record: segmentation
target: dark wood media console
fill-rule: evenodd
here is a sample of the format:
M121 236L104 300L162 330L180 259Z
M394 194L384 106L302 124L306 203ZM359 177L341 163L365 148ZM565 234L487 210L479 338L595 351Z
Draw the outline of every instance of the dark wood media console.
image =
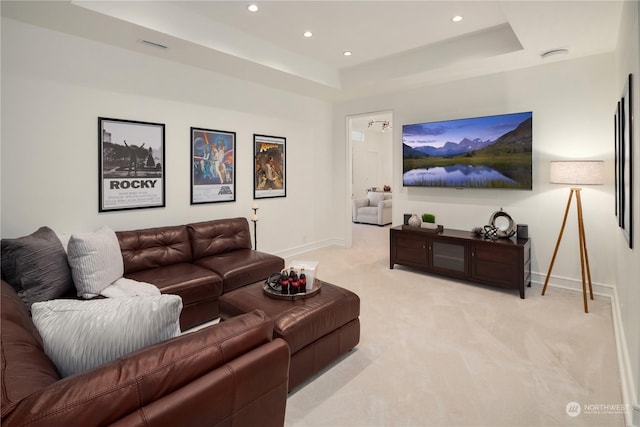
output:
M529 239L509 239L487 240L468 231L446 229L439 233L406 226L397 226L390 229L390 268L393 269L395 264L403 265L446 276L504 288L519 290L520 298L525 299L525 285L530 287L531 273L531 245Z

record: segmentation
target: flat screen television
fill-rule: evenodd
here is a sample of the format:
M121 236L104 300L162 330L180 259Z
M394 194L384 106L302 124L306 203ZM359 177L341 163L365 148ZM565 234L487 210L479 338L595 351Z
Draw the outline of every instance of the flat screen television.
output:
M509 114L402 125L403 155L403 187L438 187L512 189L532 190L532 111Z

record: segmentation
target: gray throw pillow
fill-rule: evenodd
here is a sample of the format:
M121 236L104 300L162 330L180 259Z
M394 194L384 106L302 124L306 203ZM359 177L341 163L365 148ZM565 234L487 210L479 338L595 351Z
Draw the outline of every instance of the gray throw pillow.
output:
M49 300L61 297L74 289L71 272L63 246L53 230L47 227L42 227L30 235L12 239L1 239L1 263L3 279L13 286L28 306L36 302Z

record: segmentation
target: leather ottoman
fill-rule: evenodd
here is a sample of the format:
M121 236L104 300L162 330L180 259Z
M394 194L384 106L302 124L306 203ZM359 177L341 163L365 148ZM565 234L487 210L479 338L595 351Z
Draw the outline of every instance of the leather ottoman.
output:
M360 335L359 313L360 309L360 299L355 293L325 282L321 282L321 290L315 295L304 299L290 300L275 299L264 294L262 281L223 294L219 299L221 320L223 320L258 309L264 311L274 322L274 338L279 337L284 339L290 347L291 357L289 376L289 391L296 387L358 344Z

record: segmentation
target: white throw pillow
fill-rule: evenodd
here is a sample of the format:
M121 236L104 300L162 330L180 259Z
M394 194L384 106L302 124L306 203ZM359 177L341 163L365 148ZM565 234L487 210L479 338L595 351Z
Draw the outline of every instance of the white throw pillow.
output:
M375 206L377 207L380 202L384 200L384 193L376 192L368 192L367 196L369 200L369 205L371 206Z
M71 270L74 283L80 297L89 298L99 295L101 291L115 281L124 275L124 266L119 243L115 231L105 226L95 232L78 234L73 234L69 240L67 251L68 260Z
M62 377L80 373L116 359L132 352L164 340L180 335L179 317L182 309L182 299L176 295L165 294L156 296L145 296L84 301L80 300L52 300L32 304L32 319L43 340L45 353L56 366Z

